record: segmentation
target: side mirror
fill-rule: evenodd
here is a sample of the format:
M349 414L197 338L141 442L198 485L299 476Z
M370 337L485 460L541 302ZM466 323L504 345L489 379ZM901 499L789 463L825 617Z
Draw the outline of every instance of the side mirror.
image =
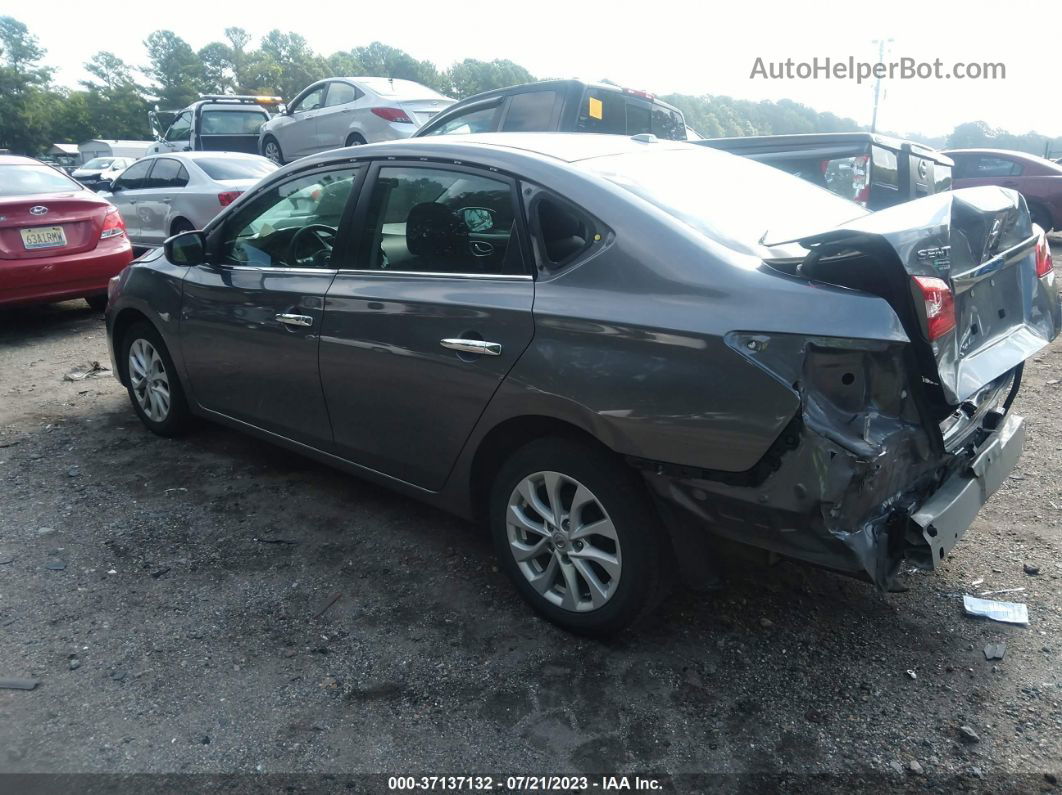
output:
M122 189L120 185L109 180L102 180L97 183L94 189L97 192L108 192L112 193L117 192Z
M184 266L196 266L202 264L206 261L206 240L203 232L197 230L180 233L167 239L163 244L166 258L173 264Z
M486 232L494 229L494 211L488 208L472 207L466 207L459 210L460 217L470 232Z

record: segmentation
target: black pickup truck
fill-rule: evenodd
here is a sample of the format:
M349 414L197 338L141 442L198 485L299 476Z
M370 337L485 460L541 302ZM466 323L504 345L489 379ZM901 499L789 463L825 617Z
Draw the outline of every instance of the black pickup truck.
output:
M178 112L163 134L159 118L160 110L149 112L149 119L156 141L148 150L148 155L182 151L226 151L259 154L259 131L263 123L271 117L271 110L277 109L283 101L279 97L232 95L206 95Z
M951 188L953 161L940 152L915 142L864 132L736 137L698 140L694 143L754 159L798 176L861 204L872 211L946 190Z

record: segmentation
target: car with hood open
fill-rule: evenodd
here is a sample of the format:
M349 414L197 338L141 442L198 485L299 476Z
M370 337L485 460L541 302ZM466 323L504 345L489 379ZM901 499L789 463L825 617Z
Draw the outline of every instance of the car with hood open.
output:
M1062 319L1050 253L1020 194L997 186L943 192L874 212L769 166L708 148L638 136L508 133L419 138L338 150L300 160L270 175L222 211L204 230L182 233L126 269L111 285L107 325L114 368L144 426L163 436L184 432L192 414L229 425L489 526L502 567L531 607L572 632L615 632L644 615L675 579L703 583L710 577L715 536L863 578L884 590L905 561L928 569L940 566L1022 454L1024 422L1012 409L1024 363L1057 336Z

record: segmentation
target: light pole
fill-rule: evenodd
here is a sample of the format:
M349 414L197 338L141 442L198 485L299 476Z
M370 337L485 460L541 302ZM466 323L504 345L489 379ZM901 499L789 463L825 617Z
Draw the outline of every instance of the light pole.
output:
M881 77L879 76L876 80L874 96L873 110L871 128L871 133L876 132L881 86ZM887 43L891 43L895 40L890 38L872 41L879 45L878 60L879 64L883 63L885 47Z

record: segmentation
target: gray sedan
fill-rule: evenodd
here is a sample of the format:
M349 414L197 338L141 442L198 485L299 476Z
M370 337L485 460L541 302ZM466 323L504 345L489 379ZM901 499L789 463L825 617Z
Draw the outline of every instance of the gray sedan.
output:
M258 155L226 152L177 152L150 156L138 160L121 173L104 196L117 206L126 225L127 233L134 246L141 248L158 246L169 236L185 231L202 228L224 208L261 179L276 170L276 164Z
M512 134L417 139L332 152L284 167L231 205L200 232L183 233L123 271L112 283L106 320L115 369L145 427L167 437L185 431L193 414L240 429L490 526L502 567L528 602L548 619L575 632L614 633L643 616L675 582L705 583L714 577L711 538L721 537L851 574L886 589L904 560L927 569L939 566L1022 453L1023 419L1010 411L1025 361L1055 338L1062 322L1050 255L1019 194L996 187L947 192L874 213L778 170L722 152L650 137Z
M409 137L435 114L453 104L454 100L414 81L377 77L342 77L319 81L304 89L288 106L286 112L271 119L262 126L260 133L260 152L279 164L312 154L341 147Z

